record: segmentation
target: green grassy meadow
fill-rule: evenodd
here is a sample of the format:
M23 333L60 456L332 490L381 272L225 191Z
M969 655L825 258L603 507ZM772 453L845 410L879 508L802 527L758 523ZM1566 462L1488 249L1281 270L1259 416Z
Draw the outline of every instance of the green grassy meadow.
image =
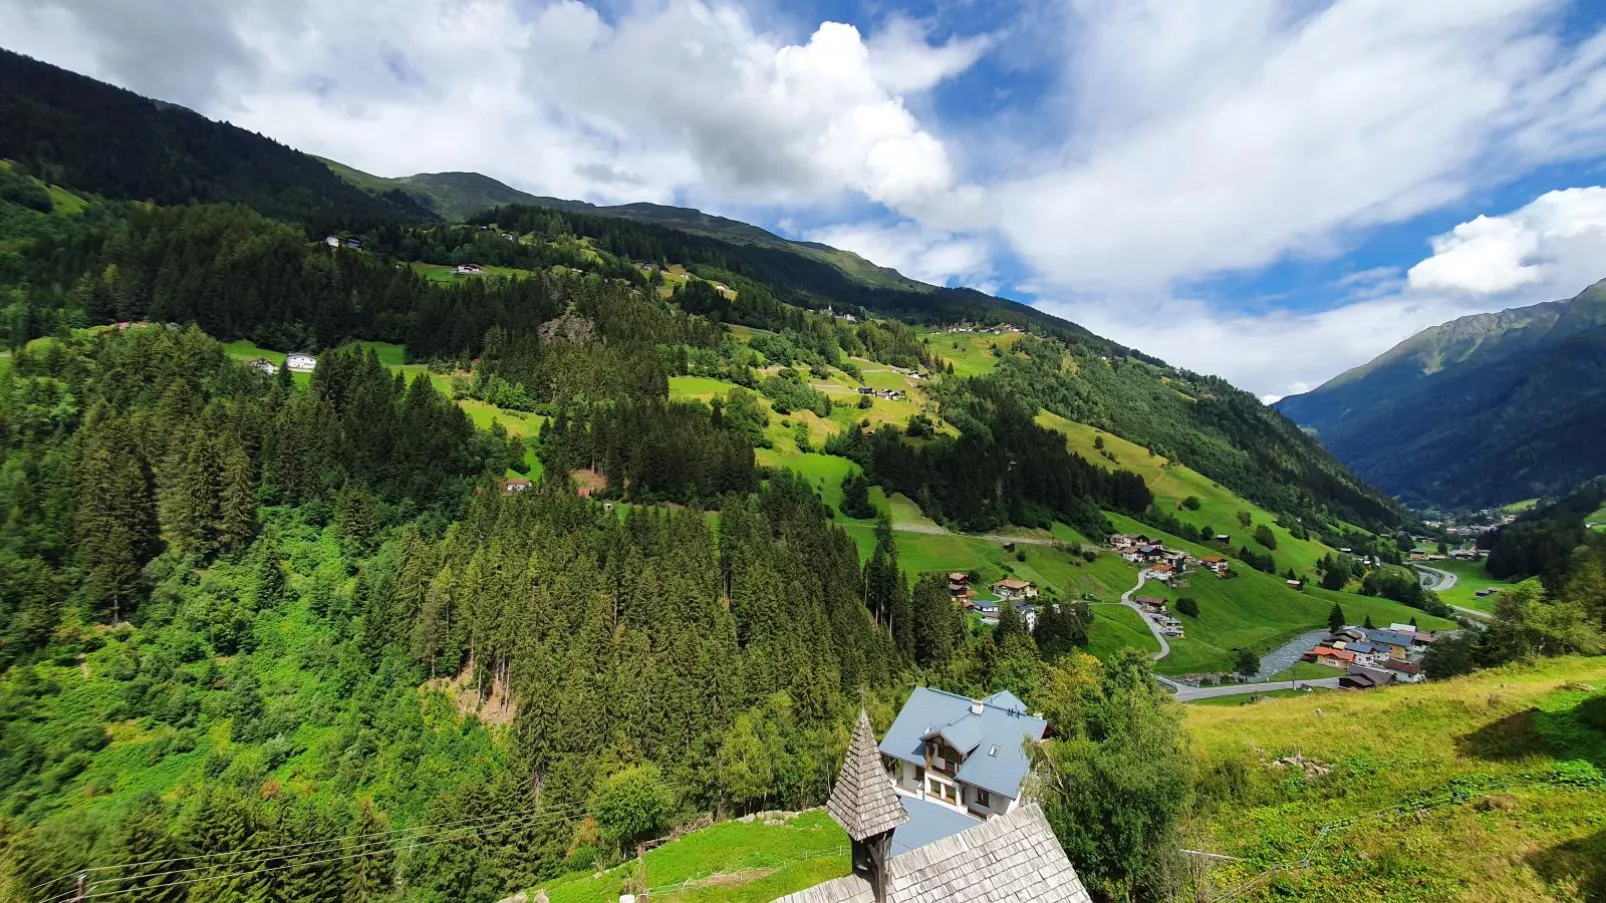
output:
M412 262L408 265L416 272L422 275L431 282L446 284L468 279L492 277L525 278L531 275L527 270L491 265L482 265L483 276L457 276L452 265L446 265Z
M812 810L786 820L719 823L647 852L641 862L633 861L601 873L577 873L542 886L552 903L613 903L644 868L651 900L690 903L719 900L747 903L763 902L846 874L850 871L849 838L822 810Z
M1205 785L1233 773L1232 790L1217 782L1216 802L1186 826L1182 846L1239 858L1211 863L1201 898L1214 899L1235 886L1239 900L1327 900L1355 898L1402 903L1437 901L1583 901L1606 899L1606 734L1579 719L1579 704L1606 686L1606 659L1569 658L1497 669L1462 678L1364 693L1317 693L1255 705L1187 706L1186 722ZM1332 769L1324 776L1271 767L1271 760L1297 752Z
M989 335L977 333L958 333L935 332L922 335L922 339L927 341L931 349L945 362L953 365L955 375L960 377L983 376L996 371L998 359L992 353L993 345L1005 353L1014 353L1010 350L1023 336L1018 333L1006 333L999 335Z
M1432 563L1432 567L1453 573L1457 576L1456 585L1448 590L1437 591L1437 595L1447 604L1484 612L1492 612L1495 600L1493 596L1477 597L1476 591L1491 587L1505 588L1522 581L1499 580L1489 576L1482 561L1465 561L1447 560Z

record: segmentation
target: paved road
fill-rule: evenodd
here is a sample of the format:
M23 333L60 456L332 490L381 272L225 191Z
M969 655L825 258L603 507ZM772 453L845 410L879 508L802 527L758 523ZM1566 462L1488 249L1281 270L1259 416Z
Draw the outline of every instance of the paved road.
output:
M1146 581L1145 572L1140 572L1137 584L1121 596L1121 604L1136 612L1144 624L1149 630L1159 644L1159 651L1151 657L1155 661L1162 660L1170 654L1170 647L1167 638L1163 633L1159 625L1152 621L1137 603L1132 601L1133 594L1140 590ZM1161 680L1174 686L1173 682Z
M1412 567L1418 571L1423 588L1436 592L1441 592L1452 588L1458 583L1458 576L1454 573L1420 564L1413 563ZM1485 612L1452 604L1448 606L1457 612L1479 620L1491 620L1491 615Z
M1421 576L1421 583L1425 589L1436 591L1448 590L1454 587L1458 581L1458 577L1454 573L1420 564L1413 563L1412 567L1416 569Z
M1310 680L1259 682L1209 687L1181 687L1174 696L1177 701L1185 703L1202 699L1238 695L1243 695L1295 688L1313 687L1336 690L1339 686L1339 677Z
M931 535L946 535L1001 543L1014 543L1038 546L1047 546L1072 545L1056 538L987 533L981 534L954 532L936 524L896 523L892 525L893 531ZM1082 545L1079 550L1104 551L1101 547L1094 545Z

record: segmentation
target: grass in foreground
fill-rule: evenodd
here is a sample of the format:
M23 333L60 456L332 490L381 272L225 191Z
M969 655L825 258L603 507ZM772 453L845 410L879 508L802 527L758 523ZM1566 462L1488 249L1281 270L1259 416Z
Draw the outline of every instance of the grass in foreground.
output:
M699 901L766 901L849 873L849 838L823 811L814 810L785 821L724 822L686 836L646 853L643 863L634 861L599 874L578 873L544 886L551 903L611 903L618 900L625 881L637 875L644 864L651 900L684 903Z
M1239 899L1357 899L1387 901L1582 901L1604 899L1606 879L1606 735L1581 723L1577 705L1606 687L1606 659L1571 658L1503 668L1464 678L1364 693L1328 693L1252 706L1188 706L1185 718L1200 760L1203 785L1218 802L1188 827L1183 846L1240 857L1245 861L1211 864L1206 898L1241 885ZM1332 769L1326 776L1270 766L1273 759L1297 752Z

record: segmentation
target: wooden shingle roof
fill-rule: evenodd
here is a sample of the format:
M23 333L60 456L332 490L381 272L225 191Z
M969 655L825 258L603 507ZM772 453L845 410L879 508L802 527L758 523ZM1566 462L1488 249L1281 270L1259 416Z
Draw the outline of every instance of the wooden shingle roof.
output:
M861 709L848 752L826 806L827 812L855 840L861 840L892 830L907 821L908 817L882 764L873 729L865 712Z
M887 903L1088 903L1090 898L1038 805L1027 803L1007 814L889 860ZM851 874L781 898L775 903L874 903L874 892L868 880Z

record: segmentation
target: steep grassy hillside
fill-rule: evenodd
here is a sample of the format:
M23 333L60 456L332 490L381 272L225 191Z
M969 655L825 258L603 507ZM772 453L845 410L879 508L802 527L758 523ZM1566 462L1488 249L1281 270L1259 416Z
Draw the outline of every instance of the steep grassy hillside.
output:
M1070 450L1108 469L1125 469L1139 474L1154 494L1157 508L1196 528L1209 527L1212 534L1228 535L1231 549L1246 547L1258 554L1272 554L1280 573L1290 569L1301 574L1313 574L1317 560L1335 551L1313 539L1298 539L1277 521L1274 514L1245 500L1227 488L1181 464L1117 436L1045 411L1038 416L1037 423L1066 435ZM1268 526L1276 540L1276 549L1265 548L1253 536L1260 525ZM1240 514L1248 514L1251 522L1247 527L1240 522ZM1189 499L1198 500L1197 509L1186 503Z
M639 889L643 874L651 900L678 903L725 901L760 903L846 874L850 871L849 838L823 811L813 810L794 817L724 822L691 834L648 852L644 858L600 873L580 872L540 886L552 903L592 903L616 899L633 884Z
M1449 681L1357 694L1327 694L1238 706L1189 707L1185 718L1200 758L1205 810L1188 828L1184 846L1240 858L1210 862L1202 897L1215 900L1230 889L1237 899L1264 900L1360 898L1391 901L1493 900L1581 902L1606 898L1606 732L1581 720L1580 704L1606 688L1606 659L1553 659ZM1272 766L1273 760L1298 753L1329 770L1325 774Z
M1317 433L1325 445L1363 477L1416 504L1476 509L1565 491L1606 470L1602 423L1606 423L1606 386L1597 377L1606 365L1606 284L1596 284L1570 300L1464 318L1423 331L1367 365L1343 374L1311 392L1278 401L1277 409Z

